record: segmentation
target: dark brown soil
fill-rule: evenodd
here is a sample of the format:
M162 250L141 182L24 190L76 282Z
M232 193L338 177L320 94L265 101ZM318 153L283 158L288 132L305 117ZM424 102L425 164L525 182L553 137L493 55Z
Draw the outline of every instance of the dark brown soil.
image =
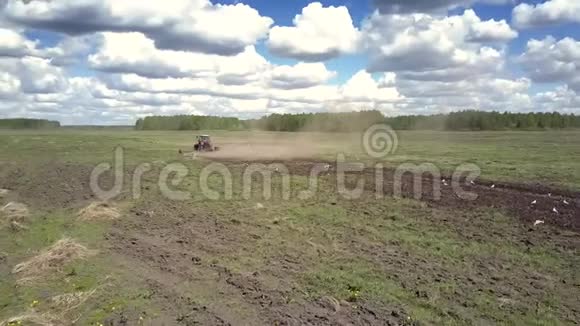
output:
M153 325L406 325L413 324L404 308L396 303L388 305L363 299L356 302L341 301L327 296L321 297L305 295L298 281L305 269L331 253L320 249L316 258L299 246L295 252L283 252L272 257L269 265L247 272L237 271L219 260L223 257L251 257L273 226L252 222L252 213L237 211L234 204L224 205L224 211L216 211L216 204L209 208L161 199L156 195L139 203L106 234L106 251L120 268L131 271L133 277L146 286L151 301L157 303L162 313L146 318ZM335 240L340 244L346 264L351 257L364 257L388 275L391 281L415 294L418 300L441 302L440 316L471 324L495 324L503 322L484 315L473 315L470 311L478 294L505 301L506 313L524 314L538 303L538 299L556 291L563 304L552 314L571 323L580 320L580 310L575 304L580 283L576 276L546 275L529 266L517 266L496 257L483 258L468 270L460 270L465 262L460 260L457 266L411 253L395 241L389 245L367 239L363 230L354 230L339 235ZM543 186L515 184L476 180L474 185L463 181L463 189L477 194L477 199L469 201L459 198L449 186L441 185L441 199L433 198L433 177L424 175L421 202L434 209L430 218L433 226L453 231L468 241L483 243L507 239L519 248L547 247L560 252L576 252L580 246L580 197L578 193ZM0 186L15 191L19 200L31 206L50 209L77 208L94 199L88 185L91 167L79 165L50 163L31 176L26 168L13 166L0 168ZM367 216L374 219L385 219L383 208L374 208L375 198L374 170L368 169L363 172L350 174L348 185L353 186L358 178L364 178L366 192L361 200L341 200L315 203L319 205L339 205L355 216ZM507 228L495 224L478 211L483 208L500 209L518 218L523 223ZM105 321L105 325L135 325L144 312L125 310L116 312ZM316 162L284 161L292 175L308 176ZM438 297L427 290L433 282L457 285L453 293ZM393 195L394 170L383 169L383 194ZM414 192L412 176L403 177L402 196L412 198ZM335 178L336 165L322 176L328 181ZM532 227L536 219L554 227ZM245 162L225 162L236 168L244 168ZM578 261L571 261L570 266L578 266Z
M440 198L434 198L434 180L431 175L425 173L422 177L422 193L419 199L434 207L442 207L455 208L467 210L484 207L490 207L504 210L508 213L519 218L527 225L532 226L537 220L569 230L580 231L580 192L554 188L539 184L529 184L497 182L486 180L475 180L473 184L462 178L459 182L463 190L477 195L475 200L468 200L460 198L451 187L451 176L444 176L439 180L435 180L440 186L441 192ZM330 170L322 175L330 175L333 179L337 169L336 164L328 162L285 161L281 162L269 161L263 164L282 163L287 167L291 175L309 176L315 165L326 164L330 165ZM375 175L377 170L368 167L362 172L346 174L352 177L347 178L347 186L354 188L358 179L365 180L365 190L376 193ZM395 178L393 169L383 168L383 194L392 196L394 192ZM402 179L402 197L409 198L415 198L415 188L413 176L407 173ZM228 162L235 165L243 165L248 163ZM446 185L441 181L445 179Z
M151 294L151 299L160 302L166 316L174 316L174 320L166 325L365 325L403 325L406 321L406 313L397 307L382 307L363 302L354 304L328 297L310 300L303 299L292 281L296 275L289 270L278 270L274 284L266 281L272 276L270 271L257 271L247 274L236 272L218 264L214 258L241 250L250 256L253 245L264 231L254 227L250 233L239 229L239 221L222 222L209 212L181 204L169 204L151 203L132 210L133 219L118 222L114 230L107 235L107 241L118 262L132 270L135 276L147 284ZM211 303L201 303L199 297L211 297L217 295L220 299ZM118 318L112 325L119 325Z
M270 227L252 221L251 211L248 216L230 206L221 211L174 202L145 202L132 209L130 218L118 221L107 237L111 252L120 264L133 271L135 277L144 281L164 312L162 320L169 325L413 325L404 308L394 303L387 305L366 300L351 303L330 297L306 297L296 282L303 271L316 262L299 248L273 257L269 265L247 273L237 272L222 265L217 258L227 256L247 257L252 255L260 240L270 232ZM556 314L562 320L580 320L580 311L572 303L580 285L578 279L540 273L530 266L516 266L497 257L482 259L468 270L461 270L462 261L458 266L410 252L395 241L389 245L363 240L364 230L353 229L335 239L345 251L340 254L346 257L366 257L388 275L389 279L417 296L417 300L438 300L442 305L441 316L470 324L474 322L494 324L502 321L489 316L469 314L478 296L489 296L505 304L506 313L525 314L547 293L557 292L563 302ZM577 236L578 223L575 219L579 211L578 204L566 193L551 189L499 183L492 189L487 182L479 181L464 188L478 194L476 201L463 201L442 185L442 200L434 200L430 191L433 180L425 176L423 202L436 209L429 218L434 226L455 232L468 241L492 243L507 239L516 247L527 248L546 246L558 251L566 252L580 248L580 241ZM373 209L374 193L374 171L368 170L356 177L364 176L368 182L367 193L359 200L318 203L343 206L353 216L365 216L384 219L384 211ZM503 209L521 219L520 227L502 227L477 210L488 207ZM285 163L293 175L308 175L314 163L302 162ZM427 290L434 283L455 284L457 288L453 293L442 297ZM392 171L385 170L385 194L392 194ZM412 196L412 179L404 178L403 196ZM540 218L557 228L532 228L533 221ZM111 325L116 325L130 317L124 315L113 317ZM320 259L331 253L326 248L319 251ZM557 216L550 215L554 206L560 211ZM245 163L229 162L242 168ZM560 203L567 198L572 205ZM332 168L326 177L333 178ZM528 204L537 199L537 206Z
M0 185L10 190L15 190L19 200L30 206L40 208L61 208L78 207L78 203L93 199L93 195L89 186L91 167L83 165L58 163L48 163L39 168L38 167L32 168L13 164L0 166Z

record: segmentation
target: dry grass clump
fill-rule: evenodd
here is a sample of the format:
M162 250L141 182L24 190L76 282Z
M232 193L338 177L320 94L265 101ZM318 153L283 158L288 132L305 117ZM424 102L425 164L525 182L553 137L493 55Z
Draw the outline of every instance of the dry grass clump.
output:
M80 220L90 221L93 220L112 220L120 218L121 215L118 209L110 204L105 202L93 202L86 207L79 211L78 215Z
M24 220L28 217L29 213L28 207L24 204L15 202L10 202L4 206L0 208L0 228L9 227L13 231L19 231L29 229L23 224Z
M1 322L0 321L0 326L30 326L59 326L64 324L55 317L49 314L42 314L32 311L31 312L18 316L10 318Z
M0 198L3 198L7 196L9 192L9 190L5 189L0 189Z
M88 300L96 291L96 289L90 290L92 291L78 292L68 293L60 295L55 296L51 298L51 302L54 309L64 312L67 312L76 308L80 306Z
M0 209L0 215L1 215L10 219L14 219L28 217L29 213L28 207L24 204L16 202L10 202L4 206Z
M71 239L65 238L58 241L53 245L36 256L15 266L12 272L19 275L25 279L35 278L48 271L55 270L59 270L66 264L74 260L87 257L95 253L84 246Z

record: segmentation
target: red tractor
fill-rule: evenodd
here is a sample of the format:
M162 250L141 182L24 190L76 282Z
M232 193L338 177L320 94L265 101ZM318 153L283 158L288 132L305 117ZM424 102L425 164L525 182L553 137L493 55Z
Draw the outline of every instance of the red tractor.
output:
M194 145L194 151L203 152L208 152L217 151L218 147L213 146L209 135L198 135L197 138L196 142Z

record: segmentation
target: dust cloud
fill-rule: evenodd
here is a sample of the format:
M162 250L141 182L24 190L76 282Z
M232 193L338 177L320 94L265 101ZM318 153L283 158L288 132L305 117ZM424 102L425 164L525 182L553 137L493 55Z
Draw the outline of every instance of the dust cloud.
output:
M216 136L213 140L214 146L218 146L219 151L200 153L196 155L203 158L214 159L249 161L259 161L270 160L274 161L295 160L318 160L329 154L346 149L351 144L350 137L346 134L315 133L309 132L280 133L258 132L241 134L239 138L230 136L222 138Z

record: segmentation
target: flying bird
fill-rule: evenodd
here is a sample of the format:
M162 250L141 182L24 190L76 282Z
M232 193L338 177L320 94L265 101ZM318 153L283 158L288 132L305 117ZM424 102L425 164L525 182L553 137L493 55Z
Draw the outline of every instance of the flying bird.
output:
M563 200L563 202L565 205L569 205L569 202L567 200Z
M552 211L553 213L558 214L559 214L559 211L554 207Z

